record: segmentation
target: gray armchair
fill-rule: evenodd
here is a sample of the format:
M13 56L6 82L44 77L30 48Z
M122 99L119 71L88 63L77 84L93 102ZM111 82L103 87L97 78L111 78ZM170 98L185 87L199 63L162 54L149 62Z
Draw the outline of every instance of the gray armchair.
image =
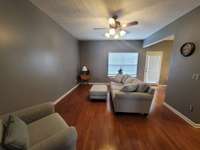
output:
M58 113L55 113L54 106L52 103L47 103L28 108L12 113L13 114L17 116L21 119L28 125L28 129L30 142L30 146L29 150L76 150L77 133L75 128L73 127L69 127L67 124ZM1 117L2 120L5 120L8 116L10 114L7 114ZM1 146L0 149L4 150Z

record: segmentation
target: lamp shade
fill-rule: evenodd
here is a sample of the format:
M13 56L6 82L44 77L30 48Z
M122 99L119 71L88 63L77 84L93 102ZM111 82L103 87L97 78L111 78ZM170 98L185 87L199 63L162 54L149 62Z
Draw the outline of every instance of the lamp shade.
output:
M83 66L82 69L83 73L84 72L88 71L87 67L85 66Z

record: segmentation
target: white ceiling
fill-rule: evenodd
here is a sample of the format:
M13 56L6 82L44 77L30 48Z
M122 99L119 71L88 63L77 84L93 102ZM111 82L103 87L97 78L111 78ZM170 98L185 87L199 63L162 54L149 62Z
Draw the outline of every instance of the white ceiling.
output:
M81 40L101 40L105 39L104 34L107 30L95 30L92 28L101 27L107 27L108 25L107 19L109 18L111 12L119 10L123 13L119 20L125 23L135 20L139 21L139 25L127 28L129 32L123 39L131 40L140 39L144 39L153 33L190 11L196 7L200 5L200 0L30 0L33 4L37 6L75 37Z

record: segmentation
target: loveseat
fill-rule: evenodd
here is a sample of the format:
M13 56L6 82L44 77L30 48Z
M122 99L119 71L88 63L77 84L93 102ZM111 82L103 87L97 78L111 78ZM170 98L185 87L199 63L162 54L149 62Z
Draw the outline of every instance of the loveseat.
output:
M111 92L111 96L114 108L114 112L136 113L140 113L146 115L150 114L149 113L153 98L154 97L155 89L153 88L149 85L137 79L127 75L123 75L122 77L121 75L121 79L117 79L117 77L113 78L110 78L110 84ZM134 85L136 88L132 91L123 91L123 88L128 85Z
M75 150L76 148L77 134L75 127L70 127L62 118L58 113L55 113L54 106L52 103L46 103L39 105L35 106L18 111L11 114L16 116L18 117L27 124L28 133L29 137L29 146L28 150ZM6 115L1 116L0 120L0 124L1 122L5 122L10 114L6 114ZM0 137L2 137L3 131L2 132L0 128ZM0 150L5 150L2 145L1 147L0 145ZM2 144L2 141L0 141L0 144ZM20 139L20 134L19 137Z

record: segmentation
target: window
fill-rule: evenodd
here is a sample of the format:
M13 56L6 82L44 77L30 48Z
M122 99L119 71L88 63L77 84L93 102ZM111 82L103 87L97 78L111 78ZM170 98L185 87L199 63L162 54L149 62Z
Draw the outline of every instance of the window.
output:
M108 60L108 76L113 76L117 74L118 74L118 70L121 68L123 70L123 74L128 74L134 77L138 76L137 75L138 56L138 53L134 53L136 52L132 53L109 53Z

